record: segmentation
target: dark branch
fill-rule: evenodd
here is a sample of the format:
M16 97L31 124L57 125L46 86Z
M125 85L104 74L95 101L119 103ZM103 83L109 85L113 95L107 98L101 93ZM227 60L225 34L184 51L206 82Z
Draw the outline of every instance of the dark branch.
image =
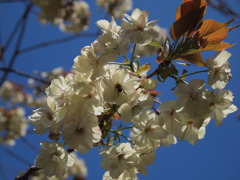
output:
M72 149L68 149L67 152L70 153L74 152L76 150Z
M35 172L41 169L39 168L35 167L37 166L32 166L27 170L26 174L25 172L22 176L18 176L14 179L17 180L28 180L29 179L29 175L30 176Z
M22 53L20 54L35 50L40 48L44 48L49 46L58 44L67 42L73 40L77 38L86 37L94 37L99 35L99 33L97 32L95 33L85 33L72 35L67 37L54 40L50 41L37 44L24 48L20 50L19 49L19 54Z
M24 77L30 78L40 82L47 85L50 85L50 81L46 80L36 77L33 76L19 71L13 69L7 68L0 68L0 71L5 71L14 73Z
M19 48L22 42L23 37L25 32L26 22L27 18L33 4L28 4L28 6L26 8L24 13L23 14L23 21L22 26L20 30L20 31L16 44L14 52L10 60L10 62L8 66L8 69L11 69L15 61L18 54ZM5 71L0 82L0 88L5 80L6 80L9 73L9 71Z
M226 1L220 0L216 1L216 2L212 0L207 0L209 6L213 8L214 9L215 9L224 14L230 16L228 15L233 16L237 18L240 18L240 14L233 10Z
M3 47L3 51L7 51L6 50L9 46L15 35L16 35L19 28L24 19L25 15L25 12L21 18L20 16L20 18L15 25L12 31L7 39L5 46Z
M14 73L21 76L33 79L47 85L49 85L52 83L50 81L39 78L25 73L18 71L14 69L4 68L0 68L0 71L6 71Z

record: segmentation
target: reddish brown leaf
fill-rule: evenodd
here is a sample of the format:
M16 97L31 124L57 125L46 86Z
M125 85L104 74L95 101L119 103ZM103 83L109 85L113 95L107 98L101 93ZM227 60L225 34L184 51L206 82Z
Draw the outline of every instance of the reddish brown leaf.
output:
M205 20L199 25L198 31L197 29L196 33L198 34L198 38L201 38L207 40L209 42L219 42L223 40L227 37L227 27L233 20L233 19L225 23L220 23L216 21L209 19Z
M207 2L204 0L183 0L182 3L182 5L178 7L177 11L176 12L176 20L180 19L180 18L194 10L197 9L201 8L205 6L205 7L207 6ZM204 12L205 14L205 11Z
M192 32L192 31L196 29L196 27L203 17L203 13L204 13L206 7L205 6L198 9L196 9L192 11L180 18L176 21L175 21L171 27L170 32L170 34L173 40L175 41L179 39L181 37L188 32L188 34Z
M199 66L206 66L206 65L203 59L201 54L198 52L197 53L184 56L182 56L176 59L183 61L198 65Z
M206 51L210 50L217 51L221 51L231 47L235 45L236 44L231 44L227 43L220 41L222 42L218 42L208 43L207 46L203 47L205 48L201 48L197 51Z
M231 31L239 27L240 27L240 25L235 26L230 28L227 28L227 31Z

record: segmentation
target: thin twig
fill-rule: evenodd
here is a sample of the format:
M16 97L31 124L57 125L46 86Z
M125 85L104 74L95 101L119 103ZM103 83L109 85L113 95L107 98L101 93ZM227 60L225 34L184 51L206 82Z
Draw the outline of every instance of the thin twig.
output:
M88 37L94 37L99 35L99 33L97 32L95 33L85 33L72 35L67 37L54 40L46 42L44 42L37 44L24 48L20 50L19 49L19 54L25 53L31 51L41 48L44 48L49 46L58 44L67 42L73 40L77 38Z
M10 60L10 64L9 62L8 68L11 69L15 61L18 54L19 48L22 42L23 37L25 32L26 22L27 18L33 4L28 4L28 6L27 6L23 15L23 21L22 26L20 30L20 31L16 44L14 52ZM5 80L6 80L9 73L9 71L5 71L3 74L2 78L0 82L0 88Z
M203 71L199 71L187 74L182 75L177 78L180 78L187 77L188 76L200 73L208 72L208 70L201 70Z
M209 6L212 7L212 8L217 10L226 15L230 15L235 17L240 18L240 14L239 14L230 7L229 6L226 1L225 3L223 0L219 0L216 2L215 2L212 0L207 0Z
M33 79L47 85L50 85L50 81L46 80L36 77L33 76L22 72L18 71L14 69L6 68L0 68L0 71L6 71L14 73L21 76Z
M132 54L130 64L131 71L134 72L134 68L133 64L135 51L136 47L136 45L135 43L132 51Z
M117 135L122 137L129 141L133 146L134 144L134 142L132 140L121 133L120 133L117 131L112 130L108 130L108 132L114 133L117 134Z
M15 25L12 31L7 39L7 40L3 48L3 53L7 50L12 41L14 37L17 33L17 32L20 27L20 26L24 19L25 15L25 12L19 19Z
M150 78L158 74L158 67L157 69L146 77L146 78Z
M155 99L154 98L154 102L158 103L159 104L163 104L161 102Z

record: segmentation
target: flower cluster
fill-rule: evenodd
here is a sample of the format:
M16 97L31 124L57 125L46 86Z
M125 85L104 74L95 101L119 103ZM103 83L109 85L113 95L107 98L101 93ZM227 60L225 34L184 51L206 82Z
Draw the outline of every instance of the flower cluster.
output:
M31 93L27 92L25 87L22 85L15 82L9 81L5 81L1 87L0 88L0 100L8 105L14 106L17 105L25 105L33 108L45 106L46 97L44 92L45 90L48 86L48 82L60 76L60 75L65 76L66 72L60 67L54 69L50 72L39 72L35 71L34 74L40 80L42 80L46 83L38 83L38 82L31 78L28 81L28 88L30 88L33 92Z
M53 176L50 178L56 179L54 178L58 179L59 177L65 179L69 176L72 175L79 178L84 177L86 176L87 172L84 162L80 159L74 154L71 154L65 150L63 145L62 143L54 142L42 142L41 145L41 151L35 162L35 163L38 167L43 169L43 170L44 174L41 172L36 174L37 177L42 176L48 178L44 175L45 174L49 175L47 176Z
M5 81L1 87L0 90L0 96L1 100L9 103L10 104L31 104L33 100L33 98L31 94L24 92L24 90L23 86L22 86L10 81Z
M88 28L88 24L90 12L89 14L89 7L87 3L83 1L71 0L44 0L46 1L38 0L33 0L31 1L41 9L41 13L39 13L39 21L44 24L49 22L55 25L59 25L61 30L68 32L78 33Z
M60 178L61 177L56 176L52 176L50 177L45 175L44 171L41 169L32 173L30 177L29 176L29 180L65 180L70 178L68 177L72 177L74 179L85 179L85 178L87 174L87 169L85 165L85 163L82 159L78 158L78 156L74 153L72 153L71 156L73 157L74 163L72 166L68 167L66 172L64 176ZM52 145L50 145L50 147L55 147ZM43 143L42 146L43 148ZM21 177L21 172L20 175Z
M36 166L43 169L44 173L49 176L63 177L69 167L73 165L72 155L67 152L74 150L82 154L86 153L95 146L99 147L102 158L101 168L107 170L102 179L137 179L136 173L147 174L147 165L153 164L156 149L162 146L167 146L177 143L177 139L186 140L191 144L195 144L198 140L204 137L206 127L212 118L215 119L217 125L221 125L223 120L228 114L238 110L232 103L233 96L231 91L223 89L230 78L230 70L227 60L231 55L226 51L221 51L213 58L208 58L206 64L202 61L198 64L206 66L209 77L208 84L213 90L207 89L203 80L194 79L187 83L185 78L189 75L185 73L178 77L178 72L172 60L182 48L184 43L192 43L193 41L187 40L178 44L174 41L174 46L170 44L169 40L164 33L156 28L157 21L148 21L148 12L135 9L131 16L125 15L127 20L123 18L120 27L113 18L111 22L104 20L97 21L97 26L102 30L102 34L89 46L83 48L80 55L74 59L73 71L67 75L54 79L46 90L47 100L46 106L34 111L29 120L35 127L35 133L40 134L49 133L49 138L56 142L41 142L42 150L36 161ZM139 57L136 53L138 48L143 48L148 45L156 45L159 52L168 51L158 67L154 72L147 76L150 65L140 65ZM159 81L164 82L168 76L176 80L176 86L174 93L178 98L173 101L160 102L155 99L158 82L150 77L157 75ZM126 57L132 45L133 47L131 58ZM122 58L124 62L111 62ZM130 129L129 138L124 132ZM116 124L122 119L122 123L118 128ZM155 102L159 102L160 106L156 107ZM64 145L68 147L67 151Z
M132 8L132 0L97 0L97 4L105 9L107 13L115 18L122 18L126 12L131 10Z
M21 108L16 108L9 110L8 110L4 108L0 108L0 144L3 143L12 146L15 144L15 140L20 137L25 136L27 128L27 122L24 117L25 113L25 111Z

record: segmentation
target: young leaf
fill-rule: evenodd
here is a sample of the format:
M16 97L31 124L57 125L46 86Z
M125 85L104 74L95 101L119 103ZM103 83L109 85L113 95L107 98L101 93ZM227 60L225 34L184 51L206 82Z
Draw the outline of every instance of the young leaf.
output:
M180 18L194 10L197 9L204 7L208 6L207 5L207 2L204 0L183 0L182 5L178 7L178 8L176 12L176 20L180 19ZM205 10L204 13L205 15Z
M154 47L159 47L160 49L164 49L162 44L161 44L158 42L151 42L147 45L156 46Z
M138 74L136 75L140 75L140 74L148 71L152 68L151 67L149 64L145 64L141 66L136 73Z
M187 62L189 62L193 64L195 64L199 66L206 66L206 65L203 59L201 54L198 52L197 53L184 56L182 56L176 59Z
M170 34L173 40L176 41L181 37L188 32L189 35L194 29L195 31L196 27L203 17L205 10L206 7L204 6L202 7L194 10L186 14L173 23L173 24L170 29Z
M215 42L209 43L203 48L198 49L198 51L209 51L207 50L221 51L231 47L235 45L236 44L231 44L224 42L220 41L222 42Z
M233 19L225 23L220 23L216 21L210 19L204 20L199 26L195 34L194 38L200 43L201 47L207 46L208 42L219 42L223 40L227 37L227 33L228 29L227 27L233 20ZM205 45L202 44L205 43Z

